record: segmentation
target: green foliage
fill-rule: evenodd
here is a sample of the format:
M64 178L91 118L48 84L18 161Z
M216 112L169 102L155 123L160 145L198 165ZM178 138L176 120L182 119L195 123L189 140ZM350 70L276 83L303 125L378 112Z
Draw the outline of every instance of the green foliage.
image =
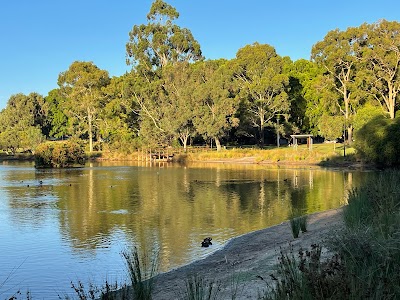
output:
M219 149L222 141L231 144L247 144L273 142L277 133L284 136L298 132L311 133L333 139L341 135L341 117L345 120L349 142L351 142L353 128L357 131L382 113L394 120L400 88L400 43L400 23L381 20L373 24L364 24L344 30L334 29L313 46L311 61L302 59L293 63L289 57L280 57L272 46L255 43L239 49L234 59L203 61L200 46L189 30L175 24L180 15L175 8L162 0L154 0L147 16L147 24L135 25L130 32L126 50L128 61L133 67L130 73L110 79L107 71L101 70L91 62L73 62L66 72L61 72L58 79L59 89L52 90L45 99L37 93L27 95L19 94L11 96L6 108L0 112L0 143L3 150L13 153L19 150L30 151L45 137L60 138L71 136L88 140L90 152L96 142L99 149L134 149L139 143L148 147L170 146L179 141L184 147L197 138L208 140L213 139ZM391 159L385 165L395 165L392 160L398 154L393 141L369 150L362 145L359 152L371 161ZM381 151L387 152L379 159Z
M31 93L28 95L20 94L12 95L8 101L6 108L1 111L0 116L0 132L4 131L8 129L12 129L16 128L22 130L26 129L30 126L38 126L43 127L43 123L45 118L46 113L43 109L44 100L42 96L36 93Z
M356 132L354 148L355 147L359 156L366 161L375 163L382 166L396 166L400 164L400 147L398 146L400 142L400 119L398 118L393 120L387 119L382 116L378 116L373 119Z
M376 235L387 237L393 235L400 227L400 221L399 217L400 209L400 189L398 186L399 172L395 171L389 171L383 173L376 179L368 181L364 184L362 188L350 191L348 198L348 204L345 209L344 214L344 219L348 228L357 228L370 226Z
M307 227L308 221L307 223L308 217L306 216L300 216L302 217L298 217L299 221L300 229L302 232L303 233L307 232Z
M314 62L305 59L301 59L296 61L290 65L290 85L289 96L291 99L291 106L290 119L300 128L302 132L308 132L314 134L318 134L318 124L319 118L325 110L320 103L321 96L316 84L318 77L324 73L324 69Z
M325 261L321 260L322 246L313 243L310 250L299 249L297 259L292 250L288 253L281 252L276 275L272 274L271 277L275 281L275 285L261 298L263 299L343 299L350 299L347 294L349 289L347 280L348 275L342 262L338 255L334 255Z
M291 218L290 221L290 225L293 237L296 238L300 237L299 236L300 230L300 222L298 218Z
M75 165L83 165L85 161L85 154L83 148L83 146L76 142L70 141L61 141L57 142L49 142L41 144L36 148L35 153L35 168L64 168L71 167Z
M130 250L126 250L122 252L122 256L124 257L130 279L133 293L133 299L148 300L152 299L152 292L154 285L154 277L158 270L158 256L148 257L140 257L137 249L135 248Z
M303 233L307 232L307 221L308 217L305 215L299 215L298 211L297 213L292 212L290 217L289 222L291 228L292 234L294 238L298 238L300 231Z
M364 72L365 90L380 103L384 110L389 115L391 119L395 119L395 113L398 108L398 94L400 90L400 23L396 21L391 21L381 20L374 24L367 25L367 30L364 36L368 36L368 42L367 46L363 48Z
M162 111L160 123L166 134L176 139L180 140L185 149L188 143L189 136L193 135L195 131L192 120L195 116L193 90L193 74L191 66L186 62L180 62L173 65L169 65L162 70L162 77L164 92L161 96L158 102L158 108Z
M0 112L0 147L4 150L14 153L19 149L23 151L29 151L33 152L35 147L44 140L44 136L42 132L44 126L46 115L43 106L44 101L43 97L36 93L32 93L28 95L19 94L11 96L5 109Z
M400 192L398 185L400 175L398 171L388 171L380 174L378 178L367 180L359 189L351 191L348 197L348 204L344 209L344 219L348 229L331 241L331 248L343 257L348 274L354 274L350 277L351 287L350 294L353 299L398 299L400 295L398 284L400 277L398 270L400 263Z
M346 119L346 125L348 128L348 134L349 144L352 140L352 118L356 113L358 108L362 103L364 99L363 94L356 84L358 73L361 68L360 57L361 57L366 38L365 31L365 25L359 27L347 28L344 32L338 29L328 32L323 41L316 43L312 49L312 60L324 67L326 71L323 75L319 77L321 93L325 99L324 104L328 107L330 114L341 115Z
M60 73L58 81L61 91L67 100L64 104L64 110L71 122L77 122L74 128L75 132L78 137L87 133L89 141L89 151L93 152L94 127L97 121L97 117L104 106L106 99L101 89L108 85L110 80L107 71L101 70L91 62L84 62L76 61L72 63L67 71Z
M344 120L343 116L332 116L324 114L320 118L318 126L320 135L324 137L328 140L334 140L337 138L341 137L343 134L344 124Z
M379 177L367 180L359 189L350 191L348 198L348 205L344 207L344 218L347 228L337 233L331 233L327 245L333 255L324 260L321 259L322 247L318 245L312 245L310 251L299 250L297 259L291 249L290 254L282 253L279 259L278 270L271 278L276 282L261 299L400 299L400 290L398 284L400 280L398 269L400 261L400 189L397 184L400 178L400 173L396 171L382 172Z
M199 43L195 40L190 30L186 29L174 24L174 20L178 18L179 14L174 7L161 0L155 0L152 4L149 14L147 16L148 24L135 25L129 34L129 41L126 45L127 56L129 57L126 63L136 66L136 68L144 72L150 72L158 68L163 67L170 63L173 64L180 61L195 61L202 59L200 47Z
M260 145L264 147L264 130L265 126L273 126L278 113L288 115L290 108L290 102L286 91L289 84L289 76L284 71L286 60L277 55L275 49L270 45L254 43L254 44L245 46L237 51L236 58L232 63L232 67L240 90L239 95L247 107L252 125L258 129Z
M374 105L371 103L366 103L364 106L359 109L358 108L357 114L354 118L353 120L353 124L355 131L359 130L360 129L369 122L373 120L374 118L378 117L382 117L385 115L380 106Z
M106 98L105 105L100 111L98 123L99 134L104 145L101 150L119 150L122 152L130 152L137 148L135 141L138 135L139 127L138 107L131 97L131 88L134 83L132 81L134 80L132 75L128 73L120 77L113 77L111 80L109 85L105 86L102 90Z
M44 130L45 130L47 136L57 138L61 138L65 136L69 133L68 122L68 118L64 111L65 102L67 101L65 97L63 97L60 89L54 89L47 94L49 95L45 97L45 103L44 105L46 109L47 113L47 117L45 126Z
M205 138L211 138L215 139L217 146L217 151L221 150L220 139L225 136L233 128L238 126L239 120L236 115L239 105L234 82L234 75L231 69L231 64L224 60L216 60L212 61L200 62L193 66L194 70L194 80L195 82L193 92L195 100L194 103L194 116L193 121L196 131Z

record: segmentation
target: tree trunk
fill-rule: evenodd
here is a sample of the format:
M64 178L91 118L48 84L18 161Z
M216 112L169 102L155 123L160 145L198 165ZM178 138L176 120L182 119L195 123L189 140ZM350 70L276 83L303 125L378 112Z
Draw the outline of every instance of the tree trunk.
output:
M89 108L87 109L88 113L88 127L89 143L89 149L90 153L93 152L93 141L92 124L92 116L90 112L90 110Z
M395 118L395 109L394 104L390 106L389 110L390 118L393 119Z
M217 151L221 151L221 144L219 138L215 137L214 140L215 138L215 142L217 149Z
M347 128L348 140L348 144L351 145L352 143L352 139L353 127L351 126Z
M260 124L259 125L259 136L260 134L259 144L260 148L263 148L265 143L264 131L265 121L265 110L261 107L259 107L258 111Z
M259 144L260 148L263 148L265 143L264 130L264 125L262 125L264 124L260 125L259 130L259 136L260 134L259 140Z
M187 151L187 147L189 136L190 135L182 135L178 138L181 140L184 150L185 153Z

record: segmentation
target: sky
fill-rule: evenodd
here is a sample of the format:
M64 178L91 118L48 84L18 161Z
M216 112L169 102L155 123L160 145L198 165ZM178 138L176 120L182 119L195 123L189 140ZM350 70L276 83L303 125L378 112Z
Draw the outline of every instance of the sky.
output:
M147 24L146 16L153 0L15 0L11 1L0 0L0 109L4 108L11 95L19 93L28 94L34 91L44 96L53 89L58 87L57 80L60 73L66 71L74 61L91 61L100 68L108 71L111 76L120 76L130 69L126 64L125 46L129 39L128 35L134 25ZM373 23L381 19L400 22L400 0L338 0L334 1L322 0L288 0L284 1L268 0L204 0L200 1L182 0L164 0L177 9L181 17L175 22L180 26L190 29L195 38L200 43L205 59L234 58L238 49L255 42L272 45L280 56L288 56L294 61L302 58L309 59L313 45L322 40L328 32L337 28L344 30L349 27L355 27L365 23Z

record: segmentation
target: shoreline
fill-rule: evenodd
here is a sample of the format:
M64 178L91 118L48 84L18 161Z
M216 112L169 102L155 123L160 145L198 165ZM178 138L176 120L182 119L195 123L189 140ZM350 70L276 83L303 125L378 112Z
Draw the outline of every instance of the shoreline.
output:
M292 236L290 226L288 221L277 225L245 234L229 240L226 245L203 259L158 275L154 279L153 299L177 299L185 290L186 279L193 275L212 281L216 281L221 284L217 299L231 299L233 291L232 281L238 281L237 287L239 295L235 299L254 299L267 288L267 282L270 282L269 276L275 269L280 251L287 251L292 247L295 254L301 248L305 249L316 243L320 243L333 231L344 227L341 208L315 213L308 216L308 232L301 234L296 240Z

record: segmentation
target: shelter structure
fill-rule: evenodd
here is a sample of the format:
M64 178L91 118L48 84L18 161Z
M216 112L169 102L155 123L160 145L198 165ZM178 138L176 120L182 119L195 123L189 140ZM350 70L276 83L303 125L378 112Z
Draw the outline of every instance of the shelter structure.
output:
M297 149L298 143L299 140L306 139L307 143L307 146L310 151L312 150L313 142L313 135L311 134L293 134L295 135L290 135L293 140L293 148L294 146L296 150Z

